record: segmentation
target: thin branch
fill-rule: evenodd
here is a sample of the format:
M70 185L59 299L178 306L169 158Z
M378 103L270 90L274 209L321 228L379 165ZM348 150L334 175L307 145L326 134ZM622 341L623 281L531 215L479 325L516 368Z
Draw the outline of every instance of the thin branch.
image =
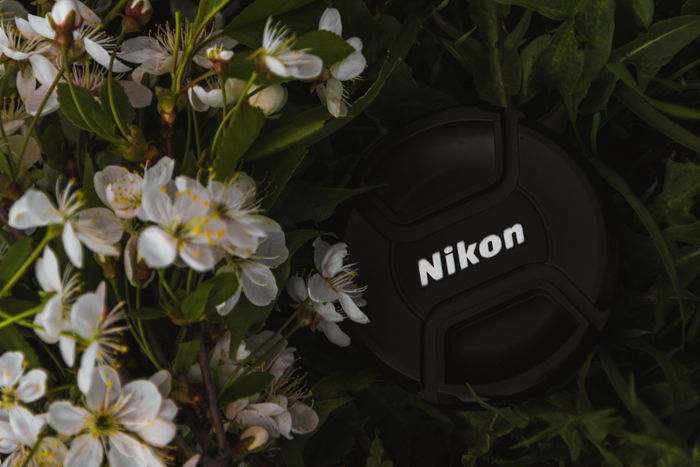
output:
M209 364L209 360L204 339L204 333L200 330L200 344L199 363L203 381L206 391L206 396L208 400L211 419L215 430L219 454L228 453L230 449L226 440L225 432L220 410L217 403L216 391L213 382L211 370Z

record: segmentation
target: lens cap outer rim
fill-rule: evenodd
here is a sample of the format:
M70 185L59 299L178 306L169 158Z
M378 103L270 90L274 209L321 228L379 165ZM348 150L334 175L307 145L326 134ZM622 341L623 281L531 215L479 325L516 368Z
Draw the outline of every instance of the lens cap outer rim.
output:
M364 183L388 185L358 199L349 215L344 236L354 261L360 263L360 282L367 284L369 324L351 329L384 364L419 388L420 395L428 401L447 403L475 403L469 384L479 397L494 403L507 403L544 389L572 372L592 349L609 316L607 308L616 280L618 264L616 233L611 229L606 196L584 161L575 159L556 138L523 119L517 111L471 107L449 109L416 122L383 139L373 150ZM475 242L494 237L489 232L503 233L499 254L460 270L466 249L462 244L461 257L457 260L458 241ZM416 264L419 258L436 261L438 251L444 278L432 282L419 274ZM524 241L509 229L523 219ZM528 362L528 367L510 366L510 357ZM482 344L451 343L454 335ZM468 378L458 384L448 372L455 371ZM493 369L498 378L493 381L481 377ZM522 357L529 353L543 358L535 362ZM479 363L459 362L462 354ZM471 177L472 183L460 183L460 176ZM456 273L448 274L451 255ZM479 325L495 334L479 334ZM558 329L566 329L567 336L556 336ZM546 314L538 304L548 304ZM472 165L479 175L469 174Z

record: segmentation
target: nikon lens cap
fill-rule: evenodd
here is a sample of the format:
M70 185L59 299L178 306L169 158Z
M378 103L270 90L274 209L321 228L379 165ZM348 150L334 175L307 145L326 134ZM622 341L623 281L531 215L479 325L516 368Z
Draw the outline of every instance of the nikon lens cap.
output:
M360 282L368 285L366 311L372 322L353 330L382 361L414 385L426 400L437 402L475 402L468 384L480 398L496 402L508 402L562 380L573 372L592 349L608 317L607 304L616 275L616 258L601 196L581 163L546 135L523 121L517 112L458 107L420 121L379 143L373 153L372 163L364 183L381 186L353 206L344 235L354 260L360 264Z

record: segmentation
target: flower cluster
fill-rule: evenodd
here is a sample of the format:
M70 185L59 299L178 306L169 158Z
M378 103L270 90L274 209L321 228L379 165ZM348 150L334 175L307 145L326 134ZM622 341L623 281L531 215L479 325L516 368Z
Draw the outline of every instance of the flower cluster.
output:
M339 328L338 323L347 318L357 323L366 324L370 319L358 308L367 304L362 297L363 288L355 283L358 273L353 264L343 264L348 252L346 243L338 243L332 246L318 237L314 242L314 260L316 271L306 279L299 275L292 276L287 283L287 291L291 298L297 302L298 306L308 307L313 311L310 324L312 329L320 329L330 341L339 346L348 346L350 342L350 337Z
M275 204L287 196L286 187L303 167L302 134L283 127L308 109L319 121L308 126L315 131L334 117L349 117L350 96L367 65L358 36L345 39L339 10L330 7L309 22L312 30L299 35L275 19L279 9L263 1L256 5L270 10L260 38L252 38L224 24L226 0L201 7L193 16L180 11L165 23L148 28L155 11L151 1L93 2L58 0L33 4L37 10L10 1L16 12L0 16L0 119L0 221L2 226L0 299L0 327L11 333L0 361L0 451L3 467L80 466L250 465L263 456L275 457L282 442L315 431L321 422L290 339L301 328L321 329L335 345L348 345L350 340L337 324L341 321L368 322L354 264L346 264L347 245L314 241L316 272L289 277L310 236L297 222L277 221ZM279 296L285 286L296 303L291 306ZM273 136L280 132L294 135L286 140Z

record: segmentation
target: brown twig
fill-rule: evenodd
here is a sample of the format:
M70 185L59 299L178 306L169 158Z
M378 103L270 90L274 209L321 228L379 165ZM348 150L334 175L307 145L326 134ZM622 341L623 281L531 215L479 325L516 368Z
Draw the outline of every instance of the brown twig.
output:
M201 343L199 357L199 362L203 383L206 390L206 396L208 401L211 420L215 431L219 454L228 456L230 449L226 440L225 432L220 410L217 403L216 392L214 385L204 338L204 334L200 329L200 341Z

